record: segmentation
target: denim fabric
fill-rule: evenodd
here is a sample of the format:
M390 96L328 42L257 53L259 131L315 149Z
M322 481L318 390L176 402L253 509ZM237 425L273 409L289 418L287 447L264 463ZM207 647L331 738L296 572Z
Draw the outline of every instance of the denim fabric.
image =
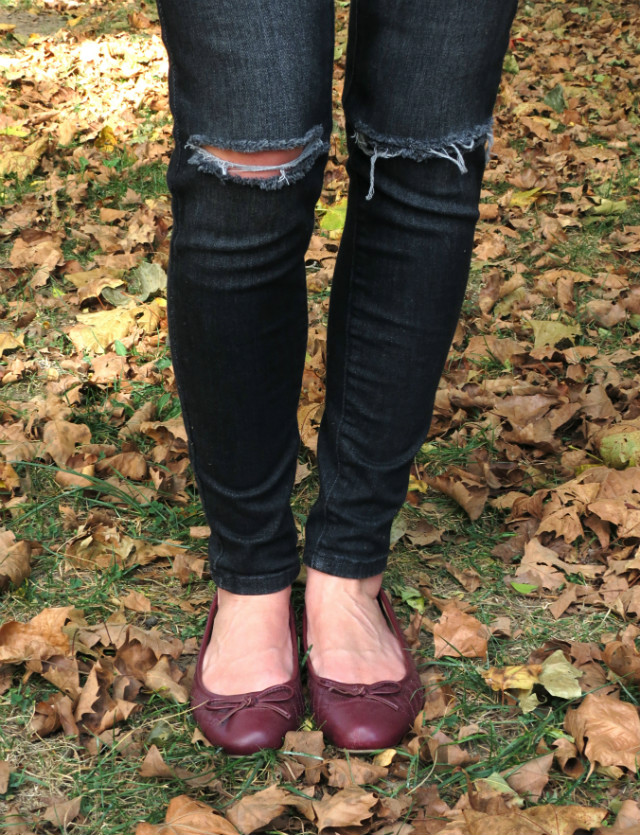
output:
M158 0L163 32L170 59L170 93L176 144L169 171L174 217L168 293L171 348L197 482L212 533L209 550L212 575L218 586L239 593L267 593L287 587L298 574L297 536L289 504L299 443L296 414L306 347L306 289L304 259L323 176L331 124L332 6L327 0L187 0ZM411 460L427 434L436 389L459 314L467 279L483 169L491 136L491 117L516 0L352 0L344 103L348 127L350 190L346 225L334 277L329 318L327 398L319 445L320 494L307 522L305 563L323 571L345 577L367 577L381 572L386 565L391 521L405 497ZM244 151L302 148L299 157L259 179L242 177L204 146Z

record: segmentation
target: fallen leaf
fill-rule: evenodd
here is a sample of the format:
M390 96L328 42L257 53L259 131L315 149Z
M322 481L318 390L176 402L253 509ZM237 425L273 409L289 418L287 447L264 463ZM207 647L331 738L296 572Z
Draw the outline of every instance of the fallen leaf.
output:
M476 658L486 658L488 642L488 629L472 616L463 612L454 604L446 604L440 619L433 627L435 658L447 656Z
M607 814L606 810L577 806L555 806L550 805L534 807L528 809L508 812L507 814L495 815L469 810L463 812L467 825L469 835L540 835L576 835L583 830L590 830L599 825Z
M0 761L0 795L7 793L8 789L10 776L14 771L11 767L9 763L5 761Z
M578 750L586 755L591 763L591 772L596 765L605 766L621 766L635 774L640 756L640 718L637 707L608 695L589 693L578 707L567 712L564 724L565 730L574 737Z
M275 785L253 794L247 794L227 810L227 818L243 835L247 835L265 826L285 811L289 794L283 789Z
M568 661L561 650L557 650L544 661L538 677L539 681L550 695L565 699L573 699L578 698L583 694L578 680L583 674Z
M628 799L623 801L618 812L613 826L596 830L595 835L637 835L640 831L640 804L633 800Z
M121 599L122 604L128 609L138 612L150 612L152 608L150 600L141 592L132 590L131 592Z
M561 737L553 742L553 747L556 749L554 755L561 769L565 774L573 779L578 779L584 773L585 767L579 756L577 747L572 741L565 737Z
M65 831L69 823L76 819L80 813L82 797L79 796L69 800L62 800L48 806L42 815L42 819Z
M333 787L340 788L356 785L373 785L388 774L388 768L367 762L360 758L352 756L348 760L338 759L332 759L325 761L324 767L326 771L328 785Z
M534 802L539 799L549 779L549 771L553 762L554 754L550 753L527 762L519 766L505 777L510 787L529 802Z
M360 826L362 822L373 816L373 808L377 802L376 796L357 787L348 787L340 790L333 795L326 795L320 800L313 800L313 808L317 817L317 827L319 832L329 828Z
M546 346L555 346L562 341L567 340L573 343L575 339L582 332L578 324L566 325L561 322L553 320L531 320L529 323L533 329L534 333L534 349Z
M44 153L48 145L48 137L43 137L36 140L27 146L21 151L6 151L0 155L0 176L6 176L14 173L21 182L36 170Z
M218 814L209 806L202 802L193 800L184 794L170 800L163 824L138 823L134 835L238 835L238 830L225 818Z
M625 643L621 641L616 641L605 644L603 654L603 659L605 664L617 675L630 681L637 685L640 685L640 654L633 643Z
M7 621L0 628L0 663L19 663L36 659L43 660L56 655L67 655L70 651L69 640L62 630L63 626L75 610L72 606L44 609L27 623Z
M186 688L175 680L174 676L175 674L171 668L170 661L166 655L162 655L157 662L144 676L144 684L150 689L158 693L163 697L167 697L179 704L184 704L188 702L189 698L189 694Z
M445 474L427 480L429 486L447 495L459 504L465 511L472 521L477 520L481 515L489 495L489 489L487 485L482 483L473 475L455 467L451 467Z
M480 672L482 676L493 691L497 692L511 690L530 692L539 680L539 674L542 668L541 665L528 665L515 665L502 668L489 667L489 670Z
M16 587L29 577L31 569L30 565L31 545L25 541L16 542L13 532L6 530L0 530L0 591L6 590L11 583Z
M305 783L310 784L316 784L320 779L324 760L323 755L325 745L322 731L288 731L285 736L282 749L289 756L304 767Z

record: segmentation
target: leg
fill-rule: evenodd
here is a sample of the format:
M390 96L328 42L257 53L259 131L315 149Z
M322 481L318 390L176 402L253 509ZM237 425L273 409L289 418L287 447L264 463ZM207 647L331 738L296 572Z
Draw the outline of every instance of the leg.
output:
M501 67L516 0L425 0L353 0L345 97L350 143L349 171L351 180L347 218L333 284L329 324L327 401L319 441L320 497L308 520L305 562L313 572L307 591L308 631L312 661L318 674L345 682L398 678L398 653L390 652L376 597L387 558L391 521L405 498L411 460L426 437L435 393L460 310L467 280L481 181ZM348 579L339 591L331 574ZM333 600L330 619L326 616L328 596Z
M159 9L171 66L170 87L176 144L169 171L174 217L168 296L172 353L195 475L212 534L209 549L212 575L220 591L210 645L202 664L203 686L219 694L232 694L263 689L291 677L292 650L288 625L288 590L299 569L296 532L289 504L298 447L296 412L306 347L306 292L304 256L313 224L313 209L321 187L331 121L332 6L329 0L303 0L299 4L273 3L267 16L259 0L193 0L186 4L160 0Z

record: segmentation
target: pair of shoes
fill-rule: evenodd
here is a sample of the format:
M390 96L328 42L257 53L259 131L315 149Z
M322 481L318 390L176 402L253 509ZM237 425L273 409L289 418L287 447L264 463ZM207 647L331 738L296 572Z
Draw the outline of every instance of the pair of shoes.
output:
M292 607L290 611L290 624L294 669L293 675L289 681L262 690L243 694L225 695L216 694L208 690L201 681L205 653L210 641L218 600L216 593L211 607L202 644L197 661L191 696L191 703L196 721L205 736L212 744L223 747L227 753L235 755L247 755L263 749L280 747L286 731L298 729L304 710L304 704L298 660L295 620Z
M308 685L312 711L317 724L332 743L338 747L356 751L366 751L396 746L410 728L424 704L425 695L419 676L400 626L387 595L381 590L378 596L378 601L398 642L402 648L405 662L405 676L399 681L382 680L371 684L348 684L321 677L316 674L307 654L307 667ZM306 615L303 626L303 651L308 654Z

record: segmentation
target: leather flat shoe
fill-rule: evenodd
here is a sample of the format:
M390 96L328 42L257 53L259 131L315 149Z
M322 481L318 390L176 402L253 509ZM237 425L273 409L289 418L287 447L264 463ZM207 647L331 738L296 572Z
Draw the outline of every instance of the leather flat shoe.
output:
M314 672L312 664L307 654L308 687L313 715L318 726L332 743L338 747L356 751L362 751L393 747L399 743L411 726L424 704L425 695L419 676L400 626L387 595L381 590L377 599L392 630L402 649L405 663L405 676L399 681L382 680L371 684L348 684L321 677ZM306 616L303 626L303 638L304 652L308 652Z
M224 695L213 693L204 686L202 679L204 656L210 640L218 602L216 593L211 608L197 662L191 695L191 704L196 722L205 736L213 745L222 747L228 754L245 755L269 748L280 748L286 731L298 729L304 710L304 705L298 660L295 621L292 608L290 611L290 624L294 670L293 676L289 681L262 690L242 694Z

